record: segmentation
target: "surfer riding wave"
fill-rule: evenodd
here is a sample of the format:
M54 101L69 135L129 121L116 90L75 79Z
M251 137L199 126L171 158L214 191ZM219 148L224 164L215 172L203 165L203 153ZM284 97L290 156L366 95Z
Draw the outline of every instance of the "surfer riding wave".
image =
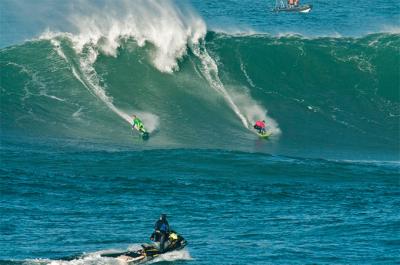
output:
M149 134L145 128L142 121L135 115L132 115L133 120L132 123L132 130L137 130L141 135L143 140L147 140L149 138Z

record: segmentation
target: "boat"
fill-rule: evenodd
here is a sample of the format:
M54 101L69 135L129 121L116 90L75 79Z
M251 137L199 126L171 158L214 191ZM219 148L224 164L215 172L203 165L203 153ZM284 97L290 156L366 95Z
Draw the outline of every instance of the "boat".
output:
M129 251L122 252L106 253L101 254L102 257L114 258L130 265L139 264L144 263L150 261L163 254L174 251L180 250L186 247L187 241L180 235L174 231L171 231L168 235L168 240L165 244L164 250L162 253L159 249L157 243L146 244L142 244L140 249Z
M307 13L311 11L312 9L312 5L310 4L299 5L299 0L288 0L287 2L283 0L276 0L275 7L272 11L275 12L294 12Z

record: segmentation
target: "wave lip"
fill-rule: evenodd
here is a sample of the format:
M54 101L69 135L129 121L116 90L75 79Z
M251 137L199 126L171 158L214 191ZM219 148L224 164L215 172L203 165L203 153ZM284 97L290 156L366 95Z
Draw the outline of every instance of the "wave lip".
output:
M77 32L64 34L71 39L78 54L83 52L84 48L88 45L93 45L103 53L110 56L117 56L117 50L121 45L121 40L129 38L135 39L141 48L147 43L149 43L154 46L153 63L158 70L169 73L178 68L177 60L186 54L188 44L198 43L206 34L206 24L196 13L187 7L179 7L169 0L164 1L152 0L141 0L137 1L121 1L117 2L111 1L107 1L103 8L90 5L85 5L71 15L69 20L73 28L72 32ZM64 33L54 33L49 30L42 34L41 38L51 38Z

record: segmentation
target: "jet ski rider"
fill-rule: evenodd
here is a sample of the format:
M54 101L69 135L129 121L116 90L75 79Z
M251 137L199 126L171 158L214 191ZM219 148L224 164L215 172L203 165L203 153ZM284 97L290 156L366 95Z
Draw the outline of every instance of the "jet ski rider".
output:
M165 243L168 239L168 235L170 231L170 228L167 219L167 215L165 214L161 214L160 218L157 221L154 228L155 230L151 236L151 240L156 242L160 241L160 245L159 249L161 253L164 252L164 247Z

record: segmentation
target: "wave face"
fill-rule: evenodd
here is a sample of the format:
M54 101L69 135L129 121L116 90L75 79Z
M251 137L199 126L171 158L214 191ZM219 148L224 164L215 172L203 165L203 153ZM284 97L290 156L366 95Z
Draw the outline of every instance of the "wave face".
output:
M177 8L169 2L143 1L141 8L135 8L124 2L117 8L125 11L117 16L109 10L92 10L93 16L75 15L71 20L75 27L74 33L47 32L39 39L2 49L0 53L1 73L1 122L3 135L32 136L81 139L118 145L157 148L217 148L291 154L304 150L308 153L331 154L364 150L380 153L398 153L400 102L399 89L400 35L379 33L359 38L325 38L309 39L299 36L274 37L267 35L232 35L206 31L205 22L189 9ZM151 142L144 144L133 137L129 125L132 113L139 114L152 134ZM257 119L265 119L274 135L270 142L259 142L250 125Z

